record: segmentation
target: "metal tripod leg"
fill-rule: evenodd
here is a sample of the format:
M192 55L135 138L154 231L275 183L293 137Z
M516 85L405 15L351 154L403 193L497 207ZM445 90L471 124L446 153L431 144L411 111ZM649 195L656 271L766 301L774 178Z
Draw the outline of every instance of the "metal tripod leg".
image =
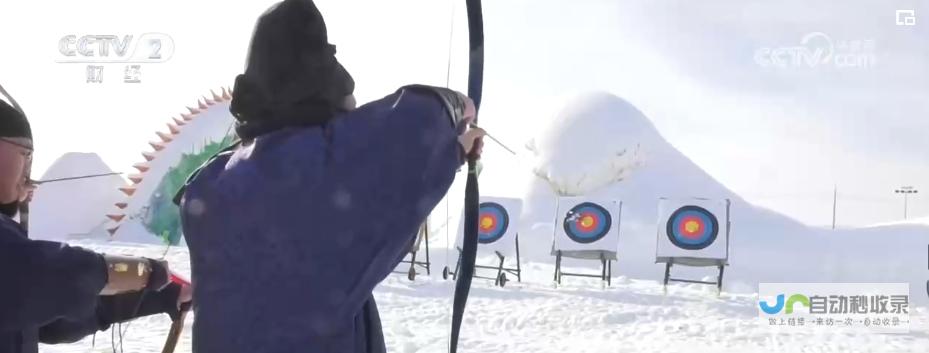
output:
M459 272L461 263L461 259L462 257L460 251L459 252L459 257L456 263L455 272L454 270L453 276L453 280L457 280L457 276Z
M724 265L720 263L719 268L719 273L717 281L717 285L718 293L722 294L721 293L722 283L723 283Z
M665 291L666 291L670 276L670 269L672 265L673 264L669 261L670 262L666 262L666 267L663 282L663 286Z
M500 285L501 287L503 286L500 282L502 272L503 274L503 269L505 258L505 257L498 252L495 252L499 259L499 262L498 269L496 277L495 284Z
M521 272L520 261L521 263L519 248L519 236L517 233L516 238L516 253L517 267L516 265L517 271L517 276L518 282L521 282Z
M430 259L429 242L429 235L428 228L427 226L424 233L426 249L425 248L426 258L426 263L425 267L426 269L427 275L431 275L431 263Z
M606 260L604 255L602 251L600 254L601 264L601 279L602 281L606 281Z
M612 260L611 260L607 262L608 269L608 273L607 282L608 286L611 285L612 271Z
M411 251L411 259L410 264L409 273L411 277L414 276L416 269L415 270L416 263L416 259L417 251L413 251L412 253Z

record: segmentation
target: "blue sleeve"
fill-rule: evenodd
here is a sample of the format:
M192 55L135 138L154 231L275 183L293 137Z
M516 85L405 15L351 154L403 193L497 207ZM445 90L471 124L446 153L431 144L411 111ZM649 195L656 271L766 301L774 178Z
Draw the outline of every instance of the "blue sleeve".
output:
M179 318L179 312L177 306L177 299L181 289L179 285L173 283L158 292L134 292L98 297L97 307L94 313L82 318L61 318L39 328L39 342L49 344L72 343L78 341L91 334L108 329L114 323L125 322L132 319L166 312L173 320Z
M3 282L3 288L0 292L0 331L14 331L29 327L38 327L60 318L80 318L89 316L95 311L98 295L107 282L106 264L102 255L90 251L60 243L27 239L22 231L8 222L0 222L0 278Z
M340 187L364 196L364 200L352 203L351 209L344 213L332 213L333 222L354 222L351 247L334 246L333 263L341 271L326 271L322 274L330 277L325 282L347 293L343 305L333 307L336 317L350 317L363 307L376 285L389 275L409 250L412 241L422 223L448 191L463 160L463 150L458 142L456 129L443 102L433 94L403 89L397 93L359 109L356 115L334 126L332 140L333 153L339 155L341 141L352 142L351 147L362 149L356 153L342 151L351 159L330 165L335 170L330 174L341 176L334 184L332 199L338 199Z
M39 342L47 344L51 344L74 343L95 332L105 330L110 326L106 325L102 327L96 315L92 314L83 318L64 318L56 320L39 328Z

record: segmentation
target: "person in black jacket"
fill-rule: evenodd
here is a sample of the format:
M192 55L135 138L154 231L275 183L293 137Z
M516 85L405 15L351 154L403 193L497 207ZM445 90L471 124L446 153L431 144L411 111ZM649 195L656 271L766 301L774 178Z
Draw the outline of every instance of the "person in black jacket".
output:
M146 258L106 255L56 242L32 240L27 237L26 231L15 219L20 203L26 201L31 193L32 186L28 177L31 164L32 146L31 129L25 116L11 98L12 106L0 99L0 282L0 353L37 353L39 342L52 344L74 342L99 330L106 330L111 324L146 315L165 313L178 318L180 304L190 301L191 287L171 282L167 263Z

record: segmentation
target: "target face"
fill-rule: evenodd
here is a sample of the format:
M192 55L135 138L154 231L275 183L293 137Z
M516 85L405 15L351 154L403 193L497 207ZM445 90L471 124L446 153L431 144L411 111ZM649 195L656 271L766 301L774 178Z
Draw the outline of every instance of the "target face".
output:
M672 244L680 248L690 250L700 250L708 247L716 240L719 230L719 224L716 216L702 207L690 205L682 207L672 213L667 223L667 235Z
M612 219L609 211L597 204L589 202L584 202L574 207L568 212L563 224L566 235L572 240L578 243L587 244L595 242L601 239L609 233L612 223Z
M478 227L478 231L479 235L478 240L480 244L487 244L495 242L504 236L509 225L509 217L505 208L500 204L492 202L485 202L480 204L479 208Z

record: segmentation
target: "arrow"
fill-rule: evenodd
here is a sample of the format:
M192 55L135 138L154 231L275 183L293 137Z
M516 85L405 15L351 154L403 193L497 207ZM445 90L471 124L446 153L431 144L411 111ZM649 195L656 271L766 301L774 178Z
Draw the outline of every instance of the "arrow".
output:
M39 185L47 183L64 181L84 179L98 177L108 176L115 175L119 175L124 174L121 172L110 172L112 173L107 173L81 176L60 178L37 181L35 180L30 180L30 183L34 185Z

